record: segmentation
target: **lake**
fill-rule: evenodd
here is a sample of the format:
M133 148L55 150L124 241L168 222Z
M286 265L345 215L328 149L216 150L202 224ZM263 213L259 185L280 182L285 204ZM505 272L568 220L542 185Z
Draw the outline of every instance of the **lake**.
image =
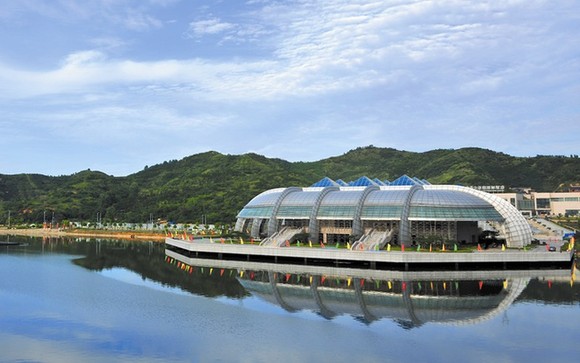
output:
M571 270L513 271L482 271L448 274L441 272L414 275L399 272L338 269L320 271L307 267L279 267L230 261L186 260L166 253L162 243L77 239L40 239L10 236L10 241L23 242L24 246L0 246L0 362L334 362L576 362L580 360L580 285Z

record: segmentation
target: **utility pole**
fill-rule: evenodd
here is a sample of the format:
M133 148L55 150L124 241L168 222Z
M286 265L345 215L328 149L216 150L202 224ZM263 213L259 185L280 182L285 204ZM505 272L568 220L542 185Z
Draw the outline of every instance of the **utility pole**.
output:
M9 209L8 214L8 228L10 228L10 222L11 212Z

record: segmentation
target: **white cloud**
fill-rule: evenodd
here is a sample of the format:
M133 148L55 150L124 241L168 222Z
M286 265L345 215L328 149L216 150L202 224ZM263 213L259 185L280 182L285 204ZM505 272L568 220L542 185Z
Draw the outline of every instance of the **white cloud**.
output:
M197 37L201 37L207 35L213 35L225 32L235 28L235 25L227 22L223 22L216 18L210 18L212 19L201 20L192 22L189 24L189 28L185 35L196 38Z
M352 147L369 144L426 150L430 148L475 145L493 148L493 140L515 140L523 122L540 120L544 128L552 120L577 131L580 124L577 105L580 38L575 37L577 6L573 3L531 2L407 1L251 1L234 7L220 3L185 15L152 11L146 6L183 6L168 0L151 0L126 11L131 2L100 2L99 21L117 27L113 31L87 35L86 47L63 53L60 65L31 69L0 61L0 104L4 106L33 104L52 118L26 114L25 122L64 122L69 126L76 125L78 135L102 135L101 142L144 133L153 138L199 129L203 140L210 140L221 126L224 152L255 150L286 159L311 159L335 154ZM186 142L180 143L180 152L197 150ZM145 43L145 56L130 53ZM184 48L183 52L167 55L172 46ZM554 130L554 139L573 133ZM506 145L521 154L526 146ZM93 129L100 122L110 131ZM158 125L168 132L149 132ZM413 145L407 144L408 135L414 135ZM531 130L529 137L545 137ZM282 136L290 146L278 145ZM191 40L183 38L184 26ZM84 11L71 6L69 11ZM198 20L191 22L194 12Z

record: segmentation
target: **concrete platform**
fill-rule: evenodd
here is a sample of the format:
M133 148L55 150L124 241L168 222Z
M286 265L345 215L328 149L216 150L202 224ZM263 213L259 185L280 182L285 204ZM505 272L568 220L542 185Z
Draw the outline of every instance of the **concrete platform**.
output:
M244 244L211 243L208 239L190 241L171 238L165 238L166 248L188 257L275 263L378 269L399 270L419 270L444 269L459 270L525 268L571 268L574 256L572 252L552 252L535 250L531 251L512 250L500 251L451 252L379 251L355 251L328 247L324 248L292 247L272 247Z

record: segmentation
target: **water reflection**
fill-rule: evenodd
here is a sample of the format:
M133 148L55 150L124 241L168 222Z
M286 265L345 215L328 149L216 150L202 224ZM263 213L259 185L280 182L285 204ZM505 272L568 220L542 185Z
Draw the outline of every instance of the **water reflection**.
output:
M165 263L165 248L163 243L155 242L85 238L32 238L12 236L9 241L20 244L0 247L0 253L33 255L52 254L66 254L75 256L73 263L86 269L101 273L102 275L133 284L142 279L139 284L158 289L164 286L169 291L175 291L179 290L192 294L210 297L225 296L231 298L240 298L249 295L234 277L227 279L199 274L187 274L181 273L172 266ZM132 276L128 281L130 271Z
M288 312L310 311L330 320L343 315L351 316L366 324L385 319L393 320L406 329L419 327L427 323L438 323L458 325L475 324L488 320L503 313L524 291L532 279L542 279L550 289L554 281L575 283L575 270L475 271L456 271L412 272L347 269L307 266L190 258L166 249L166 262L187 273L205 273L210 276L215 272L220 276L235 276L246 291L262 300L281 307Z
M182 294L194 294L213 298L220 297L239 300L252 296L291 313L303 311L313 312L330 321L340 316L350 316L367 325L385 319L394 321L405 329L419 327L429 323L438 323L458 325L481 323L501 314L517 299L539 301L543 303L576 304L580 301L578 285L573 287L576 275L569 270L407 272L337 268L189 258L166 249L163 243L70 238L34 239L15 238L21 246L3 246L1 252L28 254L64 253L76 256L72 263L110 278L130 284Z

